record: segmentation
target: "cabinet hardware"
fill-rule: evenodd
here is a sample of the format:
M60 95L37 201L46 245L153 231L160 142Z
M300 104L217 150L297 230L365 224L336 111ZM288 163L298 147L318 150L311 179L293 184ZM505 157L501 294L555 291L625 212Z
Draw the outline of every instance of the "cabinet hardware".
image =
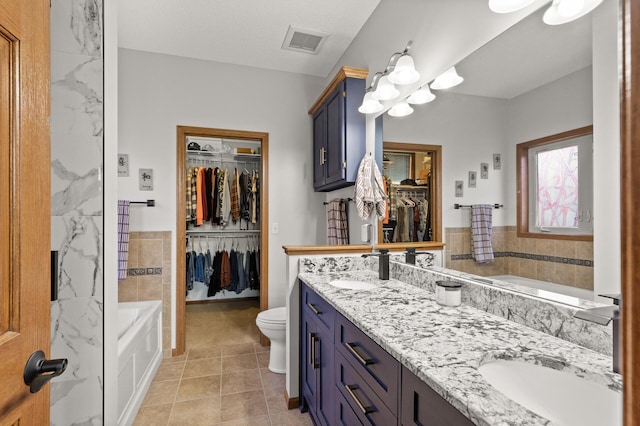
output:
M361 364L365 366L370 365L375 363L370 359L365 358L355 349L354 344L346 342L345 345Z
M321 147L320 150L320 165L324 165L326 161L326 155L325 157L326 151L327 150L323 147Z
M357 396L354 391L356 387L352 385L345 385L345 387L347 391L356 403L361 411L362 411L362 413L366 415L373 412L373 411L370 407L366 407L360 400Z
M316 352L315 354L316 343L318 339L315 334L316 333L310 333L310 342L311 346L310 357L310 363L313 369L315 369L319 368L319 364L316 361Z
M346 97L346 92L344 89L342 92L342 95L345 99Z
M307 302L307 306L317 315L323 314L322 313L319 309L318 311L317 307L314 304L308 303Z
M343 163L343 169L346 169L347 167L347 163L345 160Z

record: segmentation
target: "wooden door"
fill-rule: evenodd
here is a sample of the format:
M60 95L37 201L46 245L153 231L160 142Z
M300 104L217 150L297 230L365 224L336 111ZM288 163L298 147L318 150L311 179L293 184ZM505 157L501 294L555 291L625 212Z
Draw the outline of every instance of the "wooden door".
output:
M49 72L49 0L26 1L0 0L0 425L49 425L49 386L33 394L23 381L23 372L28 358L35 350L43 350L48 355L50 343L50 282L49 269L50 233Z

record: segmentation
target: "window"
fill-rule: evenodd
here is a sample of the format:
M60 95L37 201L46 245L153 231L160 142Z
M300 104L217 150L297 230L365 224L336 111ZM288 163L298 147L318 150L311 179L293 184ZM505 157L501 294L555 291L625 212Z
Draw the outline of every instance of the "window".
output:
M560 236L570 239L591 239L593 234L593 159L592 126L586 127L524 143L518 145L518 177L520 182L518 194L518 233L522 236L558 238Z
M389 163L385 165L386 174L391 178L392 183L397 184L406 179L413 177L412 170L412 154L406 153L389 152L385 151L384 154Z

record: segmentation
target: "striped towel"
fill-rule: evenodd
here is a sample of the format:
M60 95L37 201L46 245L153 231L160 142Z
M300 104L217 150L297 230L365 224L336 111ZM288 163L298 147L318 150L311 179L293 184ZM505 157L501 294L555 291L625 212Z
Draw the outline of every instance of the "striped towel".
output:
M366 154L361 161L358 171L354 188L356 205L359 215L362 220L367 220L375 210L379 220L385 219L386 203L387 196L384 190L384 185L382 181L382 176L373 158L370 154Z
M328 243L330 245L340 245L349 244L348 229L348 222L346 208L346 201L341 199L332 199L327 205L328 229L327 227Z
M492 214L493 206L486 204L481 205L472 205L471 210L471 252L472 256L477 263L489 263L494 261L494 257L491 240L492 236Z
M129 212L130 202L125 200L119 200L118 203L118 280L121 281L126 279L127 275L128 249L129 239Z

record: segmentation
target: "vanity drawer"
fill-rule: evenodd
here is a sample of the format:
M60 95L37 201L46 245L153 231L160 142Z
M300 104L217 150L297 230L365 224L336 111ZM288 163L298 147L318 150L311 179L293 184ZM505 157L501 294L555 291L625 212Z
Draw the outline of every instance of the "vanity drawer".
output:
M358 374L350 363L337 351L335 355L336 369L336 385L344 400L346 400L359 420L364 425L371 425L388 426L397 425L397 418L382 401L378 395L369 387L364 379Z
M308 287L306 284L302 283L301 295L302 305L303 309L322 326L328 331L332 333L334 328L335 310L331 305L320 296Z
M336 400L337 404L336 409L336 423L341 426L362 426L363 424L353 410L341 392L337 390L336 395Z
M388 408L394 413L398 412L400 369L400 364L389 354L359 329L340 314L337 313L335 343L338 350L369 386L381 399Z

